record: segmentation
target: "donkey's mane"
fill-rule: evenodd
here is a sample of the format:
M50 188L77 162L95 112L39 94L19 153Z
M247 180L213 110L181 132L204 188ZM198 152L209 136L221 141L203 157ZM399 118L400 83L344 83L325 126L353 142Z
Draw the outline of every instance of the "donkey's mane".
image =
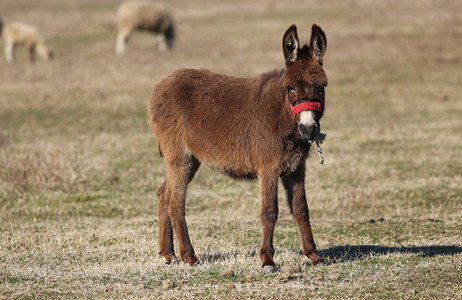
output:
M284 69L278 70L277 69L267 72L264 73L260 75L261 79L261 82L259 91L259 95L261 95L261 93L268 82L269 81L274 78L282 78L284 75L286 71L285 67Z

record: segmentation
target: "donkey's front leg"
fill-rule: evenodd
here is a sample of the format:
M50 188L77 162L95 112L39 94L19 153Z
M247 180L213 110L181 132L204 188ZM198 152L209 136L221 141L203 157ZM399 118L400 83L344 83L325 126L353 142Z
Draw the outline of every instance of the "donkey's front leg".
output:
M273 174L267 174L262 172L259 176L259 180L261 200L260 220L262 225L262 242L260 250L260 257L262 262L262 266L270 265L275 266L273 259L274 252L273 243L273 237L274 229L278 216L277 189L278 177Z
M311 261L312 264L315 265L324 260L317 252L312 233L309 217L309 212L306 197L304 184L305 172L305 165L301 164L296 171L292 174L282 177L283 184L287 192L288 203L291 211L297 224L303 252Z

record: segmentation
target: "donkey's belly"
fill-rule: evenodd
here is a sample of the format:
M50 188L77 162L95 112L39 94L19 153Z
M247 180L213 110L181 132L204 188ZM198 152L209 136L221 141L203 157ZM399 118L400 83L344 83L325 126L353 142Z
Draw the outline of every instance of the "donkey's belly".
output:
M187 144L188 150L202 163L214 170L235 179L243 179L248 180L255 179L257 176L258 164L254 161L250 155L251 150L247 152L238 149L232 145L224 142L219 142L212 140L203 141L199 144L197 140Z
M225 175L234 179L251 180L255 180L257 177L257 172L252 170L239 169L233 168L218 167L218 168L212 166L211 165L212 169L216 170Z
M223 155L202 155L192 150L193 155L202 163L206 165L212 169L225 175L235 179L251 180L257 178L257 169L256 165L249 164L243 157L241 158L237 157L233 160L228 157L224 157Z

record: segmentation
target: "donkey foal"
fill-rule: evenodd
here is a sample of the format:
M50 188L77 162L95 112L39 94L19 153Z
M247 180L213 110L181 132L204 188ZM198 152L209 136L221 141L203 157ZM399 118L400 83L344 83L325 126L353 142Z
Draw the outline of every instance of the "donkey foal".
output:
M322 66L327 43L325 34L320 27L314 24L311 31L310 44L300 47L296 25L291 25L283 36L282 43L286 68L262 74L253 78L237 78L213 73L207 70L183 69L175 72L156 86L148 107L149 121L158 141L160 153L166 163L166 179L158 191L159 253L170 263L176 259L173 243L173 231L176 236L181 260L192 265L198 262L188 234L185 218L185 199L187 187L202 163L233 178L240 179L258 179L261 199L260 219L262 226L262 242L259 253L263 266L274 266L273 232L278 216L277 190L279 177L286 191L288 203L297 225L304 254L315 264L323 260L318 253L313 239L305 190L305 164L311 145L320 132L320 120L323 114L325 101L324 88L327 84L327 78Z

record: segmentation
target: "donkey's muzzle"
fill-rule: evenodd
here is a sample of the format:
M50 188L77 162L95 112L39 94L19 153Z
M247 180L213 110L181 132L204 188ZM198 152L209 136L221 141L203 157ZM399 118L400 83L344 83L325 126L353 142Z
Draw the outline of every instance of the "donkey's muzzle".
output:
M303 139L310 140L314 140L317 135L318 135L320 131L319 126L315 123L307 126L303 124L299 124L298 127Z

